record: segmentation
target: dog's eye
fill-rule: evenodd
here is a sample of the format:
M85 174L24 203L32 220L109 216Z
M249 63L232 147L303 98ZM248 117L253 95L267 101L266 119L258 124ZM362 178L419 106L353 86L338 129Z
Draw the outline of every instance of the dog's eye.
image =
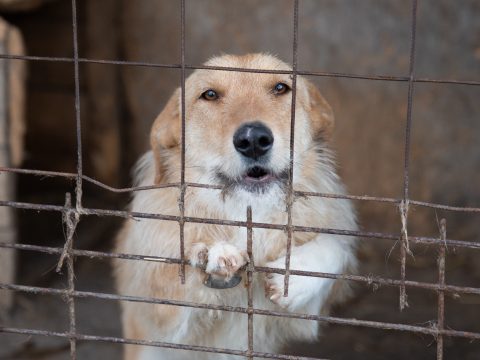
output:
M206 100L212 101L213 100L217 100L219 96L218 96L217 92L211 89L210 89L208 90L207 90L201 94L201 98L205 99Z
M273 92L275 95L279 95L287 93L290 89L290 88L287 84L283 83L278 83L274 86L273 91Z

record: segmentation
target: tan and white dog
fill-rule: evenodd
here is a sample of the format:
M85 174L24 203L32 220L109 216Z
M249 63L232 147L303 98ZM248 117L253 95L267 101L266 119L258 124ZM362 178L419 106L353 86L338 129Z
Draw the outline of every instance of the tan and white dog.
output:
M185 216L246 221L246 206L252 206L253 222L287 224L286 202L290 159L291 75L205 70L197 70L188 77L185 88L186 134L186 181L222 185L224 190L188 188L185 197ZM227 281L248 262L246 229L241 227L185 223L185 253L193 266L187 266L185 285L180 282L178 265L141 261L119 260L115 263L117 286L121 294L193 302L247 307L247 290L241 285L227 289L215 289L204 286L205 272ZM247 315L239 313L133 302L123 302L123 336L130 338L243 350L247 349ZM336 172L331 152L328 148L334 122L332 110L316 88L304 78L297 77L293 182L295 190L342 194L345 190ZM253 286L254 308L312 314L327 313L330 305L345 298L349 288L344 282L316 277L290 276L288 297L283 296L284 277L279 274L255 274ZM180 182L181 156L181 91L177 89L153 125L151 133L151 150L140 159L135 175L136 186ZM335 273L353 272L356 266L354 238L324 234L294 233L291 255L291 269ZM117 251L123 253L179 258L180 254L178 222L141 219L127 221L118 238ZM357 228L354 212L349 201L316 197L295 198L292 212L294 225L299 225L353 230ZM278 352L287 340L314 340L318 335L318 323L313 321L254 315L254 350L264 352ZM284 231L255 228L253 232L253 254L255 265L284 269L287 236ZM131 205L131 211L179 215L178 201L180 193L176 187L136 192ZM234 356L199 352L127 345L125 359L230 359ZM252 54L243 56L226 55L211 59L205 65L243 68L289 70L289 66L271 55Z

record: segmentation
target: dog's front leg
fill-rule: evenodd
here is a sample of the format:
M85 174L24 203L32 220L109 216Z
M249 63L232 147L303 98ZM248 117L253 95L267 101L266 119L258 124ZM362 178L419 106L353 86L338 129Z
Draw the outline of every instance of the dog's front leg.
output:
M192 265L204 269L206 273L212 276L223 279L227 281L233 277L237 271L245 265L248 261L248 256L246 251L240 249L235 246L224 241L219 241L208 247L204 242L199 242L192 244L188 256Z
M331 273L341 273L354 261L350 245L347 238L338 237L321 234L313 240L300 246L292 247L290 265L290 269L307 271ZM318 309L318 306L322 306L331 290L334 280L330 279L317 277L297 276L294 275L289 277L288 297L284 297L284 275L270 273L265 276L265 291L267 298L279 306L293 312L297 311L310 305L313 310ZM266 264L267 267L285 269L285 256Z

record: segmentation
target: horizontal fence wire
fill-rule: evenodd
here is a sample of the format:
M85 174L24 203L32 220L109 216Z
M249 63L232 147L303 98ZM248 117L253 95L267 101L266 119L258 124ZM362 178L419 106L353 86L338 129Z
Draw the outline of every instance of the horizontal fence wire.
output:
M294 195L300 197L320 197L336 199L342 199L377 202L392 203L400 205L403 200L399 198L384 197L367 195L352 195L342 194L324 193L308 191L294 190ZM176 188L181 189L181 183L177 182L173 183L167 183L145 186L136 186L119 188L113 187L86 175L81 175L84 181L99 187L110 192L117 193L126 193L151 190L171 188ZM37 176L44 178L61 178L73 180L77 177L76 173L61 172L31 169L4 167L0 166L0 172L13 173ZM409 199L409 205L418 206L448 211L474 213L480 213L480 207L458 206L454 206L430 202ZM221 185L217 185L191 182L186 181L184 186L188 187L217 190L222 190L225 188Z
M315 321L322 323L415 333L433 336L437 343L437 359L444 359L444 337L456 337L480 341L480 333L448 329L445 323L445 293L480 295L480 288L450 285L445 282L445 253L449 246L480 250L480 242L447 239L445 220L441 221L441 233L439 237L413 236L408 233L408 208L414 206L464 213L480 213L480 207L464 207L414 200L409 195L410 144L414 87L416 83L446 84L480 86L479 80L435 79L415 76L415 49L417 0L412 0L409 76L369 75L301 70L297 68L298 28L298 0L293 0L293 70L272 70L186 64L185 58L185 0L180 0L181 51L179 64L166 64L150 62L83 58L78 55L77 0L71 0L72 12L73 57L58 57L0 54L0 59L23 61L44 61L74 64L75 92L75 114L77 149L77 172L73 173L4 167L0 167L0 173L12 173L59 178L75 181L75 206L67 195L65 205L45 204L0 200L0 206L37 211L59 212L62 216L67 229L65 246L61 248L27 244L0 243L0 249L40 252L60 257L59 271L65 258L67 266L68 286L62 289L28 286L16 284L0 283L0 289L30 294L59 296L66 300L69 312L69 332L58 332L0 326L0 333L61 337L70 340L70 359L76 359L77 341L93 341L150 346L172 349L235 355L247 358L292 359L308 359L312 358L259 352L254 350L254 337L253 316L268 316ZM252 221L252 211L248 207L246 221L193 217L185 215L185 193L190 188L222 190L223 186L188 182L185 177L185 140L186 126L185 103L185 71L197 69L265 74L290 74L293 78L291 120L289 192L286 199L289 216L286 224L261 223ZM293 170L295 111L295 80L298 75L308 76L408 83L407 112L405 132L403 198L397 198L357 195L332 194L295 190L293 186ZM181 107L182 111L181 144L181 182L146 186L115 188L83 174L80 99L80 64L91 64L133 66L179 70L181 75ZM247 273L247 307L238 307L173 300L75 290L74 257L82 257L92 259L122 259L128 261L143 261L164 263L179 266L181 281L185 281L185 266L192 266L184 257L184 227L185 223L208 224L247 228L247 251L251 261L245 269ZM285 275L285 296L288 292L288 280L290 275L315 277L363 283L368 286L391 286L400 288L400 308L406 307L406 287L438 292L438 320L436 325L423 326L317 315L258 309L253 306L252 278L254 273L275 274ZM232 312L246 315L248 319L248 350L238 350L172 343L143 339L142 340L81 334L76 331L75 299L88 298L102 300L136 302ZM290 254L294 232L305 232L397 241L401 241L401 279L385 278L371 275L339 274L296 270L290 268ZM73 235L82 216L110 216L131 219L152 219L178 222L180 229L180 258L175 258L83 250L73 248ZM391 204L400 210L402 228L399 234L324 228L295 225L291 218L291 206L298 197L319 197L338 200L368 201ZM150 213L89 208L82 205L84 183L88 183L113 193L122 193L166 189L179 189L179 216ZM286 232L288 236L285 269L256 266L253 260L252 239L254 229L272 229ZM433 245L439 248L438 267L438 283L406 280L406 259L409 252L409 244Z
M366 75L349 73L296 70L297 75L306 76L355 79L400 82L406 82L410 81L410 77L404 76L378 75ZM141 61L100 59L84 58L82 57L77 59L79 63L86 63L110 65L118 65L144 67L150 68L181 69L182 64L169 64ZM206 70L253 73L264 74L292 74L292 71L286 70L262 69L215 66L185 64L185 69L190 70ZM0 54L0 59L28 61L45 61L54 62L73 63L74 59L69 57L34 56L22 55ZM419 83L446 84L467 85L480 86L480 80L468 80L415 77L413 81Z
M296 232L317 233L361 237L365 239L373 239L400 240L401 235L388 233L347 230L327 228L292 225L292 230ZM129 211L88 208L82 208L82 216L110 216L123 218L140 219L155 219L167 221L182 221L180 216L152 213L145 213ZM53 212L62 212L66 210L65 206L46 204L39 204L1 200L0 206L6 206L20 209ZM247 227L247 221L230 220L185 216L183 220L190 223L220 225L239 227ZM409 236L409 242L417 244L434 245L438 246L444 243L439 239L434 237L422 236ZM480 249L480 242L446 239L445 242L448 246L475 249ZM251 227L255 228L270 229L286 231L288 225L278 224L253 222Z
M471 332L448 329L439 329L435 326L430 327L414 325L365 320L361 320L353 318L344 318L338 317L277 311L253 308L223 305L216 305L208 303L201 303L175 300L122 295L94 292L80 291L76 290L70 293L68 289L45 288L10 284L0 284L0 289L9 290L40 295L47 295L70 296L77 298L89 298L105 300L112 300L174 306L214 310L246 314L250 312L255 315L260 315L322 322L339 325L347 325L387 330L401 331L436 336L440 334L445 336L462 338L474 340L480 340L480 333Z
M316 277L343 280L365 283L370 286L399 286L403 283L400 280L371 275L366 276L350 274L338 274L290 269L290 275ZM85 257L91 259L112 259L135 260L164 263L169 264L181 264L181 259L177 258L163 257L151 255L144 255L104 252L88 250L72 249L71 254L76 257ZM480 288L450 285L406 280L404 286L434 291L442 291L457 294L461 294L480 295ZM0 242L0 248L11 249L22 251L30 251L54 255L61 255L64 248L25 244L17 244ZM286 269L257 266L253 266L253 271L259 273L271 273L284 274ZM249 223L248 227L253 227L252 223ZM187 260L186 265L191 265Z
M171 349L223 354L242 356L246 356L247 351L236 350L194 345L189 345L156 341L148 340L141 340L102 336L86 335L77 333L74 335L67 333L41 330L0 327L0 332L15 334L20 334L32 336L45 336L65 338L72 338L76 340L85 341L105 342L121 344L125 344L149 346ZM262 352L253 352L253 356L260 358L294 360L321 360L323 359L306 357L266 353Z

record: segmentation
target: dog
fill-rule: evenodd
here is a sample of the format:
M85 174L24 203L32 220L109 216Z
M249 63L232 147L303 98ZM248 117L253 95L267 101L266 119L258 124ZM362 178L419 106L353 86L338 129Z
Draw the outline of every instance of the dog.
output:
M187 186L185 191L184 215L190 217L246 221L247 207L251 207L254 222L287 225L286 199L289 192L291 115L293 78L290 74L241 72L212 69L208 66L291 71L290 66L268 54L249 54L244 56L223 55L205 62L207 68L194 71L185 81L185 180L189 182L218 185L221 190ZM223 289L206 287L205 279L223 282L226 288L238 276L245 278L245 267L249 261L247 250L247 231L245 227L186 222L184 226L184 250L187 261L185 283L180 283L179 265L157 262L117 260L115 266L117 287L120 294L207 304L247 307L247 289L240 285ZM122 305L124 337L128 338L241 350L247 350L247 315L236 312L124 301ZM345 190L336 172L334 159L330 145L334 124L333 110L312 83L298 75L296 82L293 182L294 190L344 194ZM254 273L252 285L254 308L306 314L327 314L331 305L345 299L350 291L345 281L317 277L289 276L288 296L284 296L284 275L277 273ZM140 159L135 170L135 184L140 187L155 184L179 183L181 174L181 135L182 119L181 90L177 89L153 124L151 132L151 150ZM290 269L334 273L353 273L357 265L354 237L294 231L292 238ZM116 250L121 253L180 258L179 222L154 219L128 219L117 238ZM293 225L356 230L357 226L354 210L349 200L298 196L291 207ZM259 315L253 316L253 343L255 351L277 353L290 340L315 340L319 333L319 324L315 321ZM252 252L255 266L285 269L287 240L286 231L264 228L253 228ZM136 191L131 204L131 211L179 216L179 187L167 187L153 190ZM231 359L232 355L132 345L127 345L124 357L128 360L170 359Z

